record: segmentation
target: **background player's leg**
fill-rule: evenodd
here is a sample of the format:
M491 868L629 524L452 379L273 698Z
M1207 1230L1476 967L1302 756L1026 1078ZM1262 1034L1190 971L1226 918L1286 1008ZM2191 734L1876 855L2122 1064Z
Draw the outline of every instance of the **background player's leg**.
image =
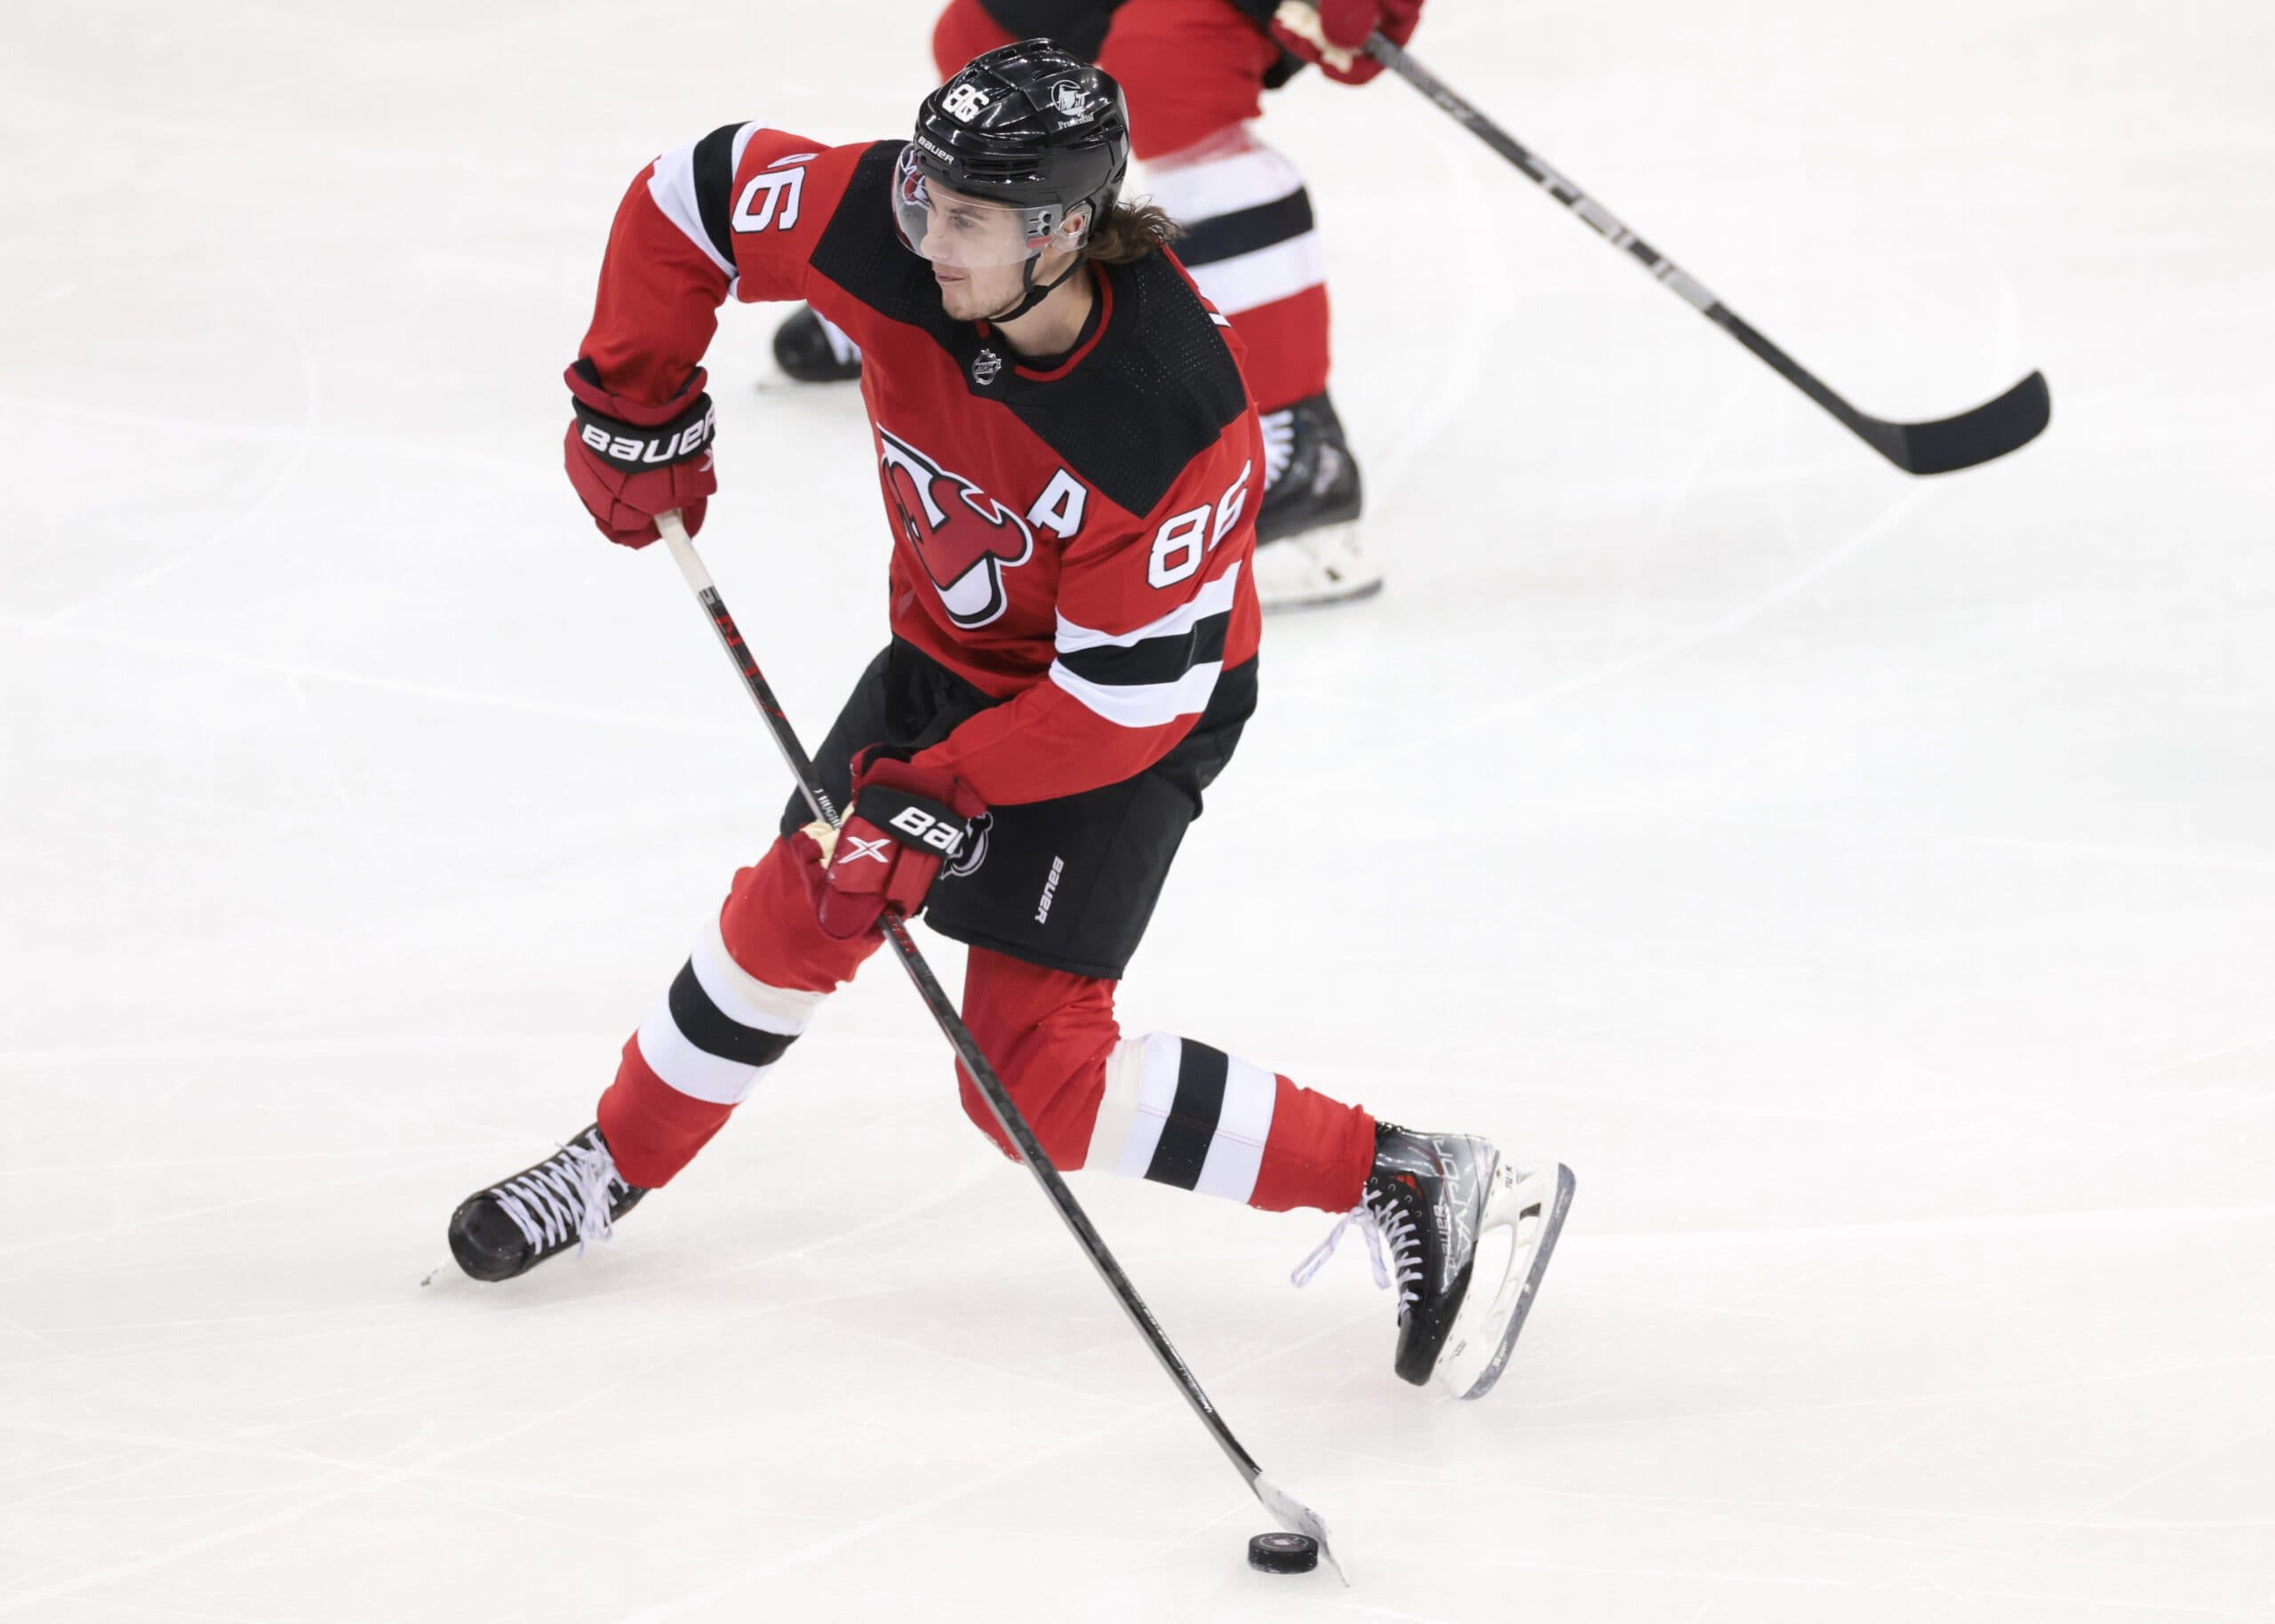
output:
M1271 1211L1305 1206L1342 1213L1355 1206L1375 1160L1375 1123L1363 1109L1341 1103L1206 1045L1165 1034L1123 1039L1112 1011L1115 983L1045 968L976 947L970 952L963 1017L1058 1167L1068 1173L1086 1166L1217 1195ZM974 1082L960 1071L965 1111L1010 1153Z
M1280 55L1271 39L1223 0L1131 0L1114 13L1098 65L1120 81L1129 102L1133 155L1145 168L1138 186L1186 229L1175 251L1248 347L1247 375L1260 408L1270 412L1324 391L1329 376L1329 327L1323 259L1302 176L1289 160L1256 139L1247 125L1260 115L1263 80Z
M931 37L931 51L940 81L945 83L969 60L986 52L1014 42L1018 36L1008 31L976 0L950 0L936 20Z
M1323 252L1302 174L1287 157L1257 139L1249 123L1260 115L1263 80L1279 60L1278 46L1225 0L1130 0L1114 13L1098 64L1122 82L1129 100L1134 154L1145 168L1138 187L1186 229L1176 250L1204 295L1228 318L1245 348L1244 371L1265 420L1266 488L1257 517L1257 585L1267 609L1365 596L1381 585L1380 572L1364 561L1355 531L1363 500L1360 473L1327 393L1330 366L1329 312Z

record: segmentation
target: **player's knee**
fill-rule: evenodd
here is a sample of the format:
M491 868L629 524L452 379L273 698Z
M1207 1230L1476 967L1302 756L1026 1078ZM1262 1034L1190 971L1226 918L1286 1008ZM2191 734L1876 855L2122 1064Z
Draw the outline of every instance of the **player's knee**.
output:
M838 939L820 930L814 900L823 880L822 854L811 837L802 832L776 841L755 865L738 871L719 915L720 938L729 958L744 972L771 985L801 991L828 991L850 978L879 943L876 937Z
M1112 1009L1113 983L1034 966L974 949L967 975L965 1017L977 1043L1055 1165L1068 1171L1081 1166L1103 1083L1106 1059L1120 1035ZM976 1082L959 1064L960 1097L967 1115L1009 1155L1011 1146Z

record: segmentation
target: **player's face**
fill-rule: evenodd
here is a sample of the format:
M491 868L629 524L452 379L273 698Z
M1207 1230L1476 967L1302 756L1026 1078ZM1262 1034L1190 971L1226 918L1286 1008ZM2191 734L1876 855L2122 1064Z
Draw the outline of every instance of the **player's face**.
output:
M963 268L937 259L931 267L946 314L954 321L977 321L1012 306L1024 296L1024 266L994 266Z
M1014 304L1024 295L1026 266L1044 252L1046 241L1029 237L1027 211L967 195L939 185L905 156L896 188L895 209L901 236L910 249L930 262L946 313L954 320L978 320Z

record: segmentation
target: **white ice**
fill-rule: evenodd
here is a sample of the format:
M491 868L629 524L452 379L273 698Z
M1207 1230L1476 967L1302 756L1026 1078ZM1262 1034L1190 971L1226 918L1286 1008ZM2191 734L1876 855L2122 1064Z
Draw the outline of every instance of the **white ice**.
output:
M0 50L0 1614L54 1623L760 1619L1999 1621L2275 1618L2275 555L2269 551L2275 23L2252 3L1433 4L1416 51L1869 410L1938 417L2043 366L2057 399L2050 435L2006 464L1907 482L1396 82L1276 95L1264 129L1305 167L1329 238L1342 408L1368 471L1384 598L1269 628L1264 711L1189 845L1122 999L1128 1027L1188 1031L1409 1121L1481 1131L1578 1170L1575 1218L1512 1371L1483 1405L1441 1402L1392 1378L1389 1310L1351 1254L1301 1294L1284 1277L1328 1225L1083 1177L1076 1188L1243 1440L1337 1529L1354 1588L1249 1573L1241 1545L1265 1520L1159 1376L1028 1182L963 1122L941 1046L890 962L876 963L712 1150L605 1246L504 1289L437 1277L450 1207L575 1129L787 784L668 561L603 545L560 476L563 391L614 200L654 152L744 116L839 140L894 133L928 81L929 4L26 4ZM724 478L705 552L799 724L816 736L882 631L882 533L856 399L788 387L767 358L775 311L734 309L713 355Z

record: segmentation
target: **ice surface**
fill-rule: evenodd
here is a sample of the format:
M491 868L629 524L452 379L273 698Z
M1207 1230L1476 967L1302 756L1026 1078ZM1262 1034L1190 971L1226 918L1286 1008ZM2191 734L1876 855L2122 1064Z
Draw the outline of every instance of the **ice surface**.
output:
M2264 5L1670 4L1433 6L1416 52L1871 412L1932 418L2047 370L2055 426L2011 462L1929 484L1905 481L1395 82L1276 95L1265 128L1308 172L1335 268L1338 402L1367 466L1384 597L1270 628L1264 711L1193 838L1122 999L1129 1028L1185 1030L1387 1112L1569 1159L1582 1192L1511 1373L1483 1405L1444 1403L1391 1378L1388 1306L1349 1259L1298 1294L1284 1274L1326 1226L1084 1177L1077 1189L1247 1445L1334 1526L1355 1588L1251 1574L1242 1545L1265 1524L1026 1182L962 1121L941 1047L890 963L853 989L698 1166L593 1254L502 1290L427 1273L453 1202L574 1130L786 784L667 560L601 544L559 475L563 391L614 200L653 152L751 115L834 139L892 133L927 81L927 5L93 3L13 14L0 61L0 1615L70 1624L169 1620L1361 1618L1418 1620L2046 1620L2275 1617L2275 553L2269 551L2275 28ZM794 718L814 736L882 633L882 535L857 401L782 386L765 357L774 312L734 310L713 354L724 476L705 553ZM1491 795L1505 834L1435 821Z

